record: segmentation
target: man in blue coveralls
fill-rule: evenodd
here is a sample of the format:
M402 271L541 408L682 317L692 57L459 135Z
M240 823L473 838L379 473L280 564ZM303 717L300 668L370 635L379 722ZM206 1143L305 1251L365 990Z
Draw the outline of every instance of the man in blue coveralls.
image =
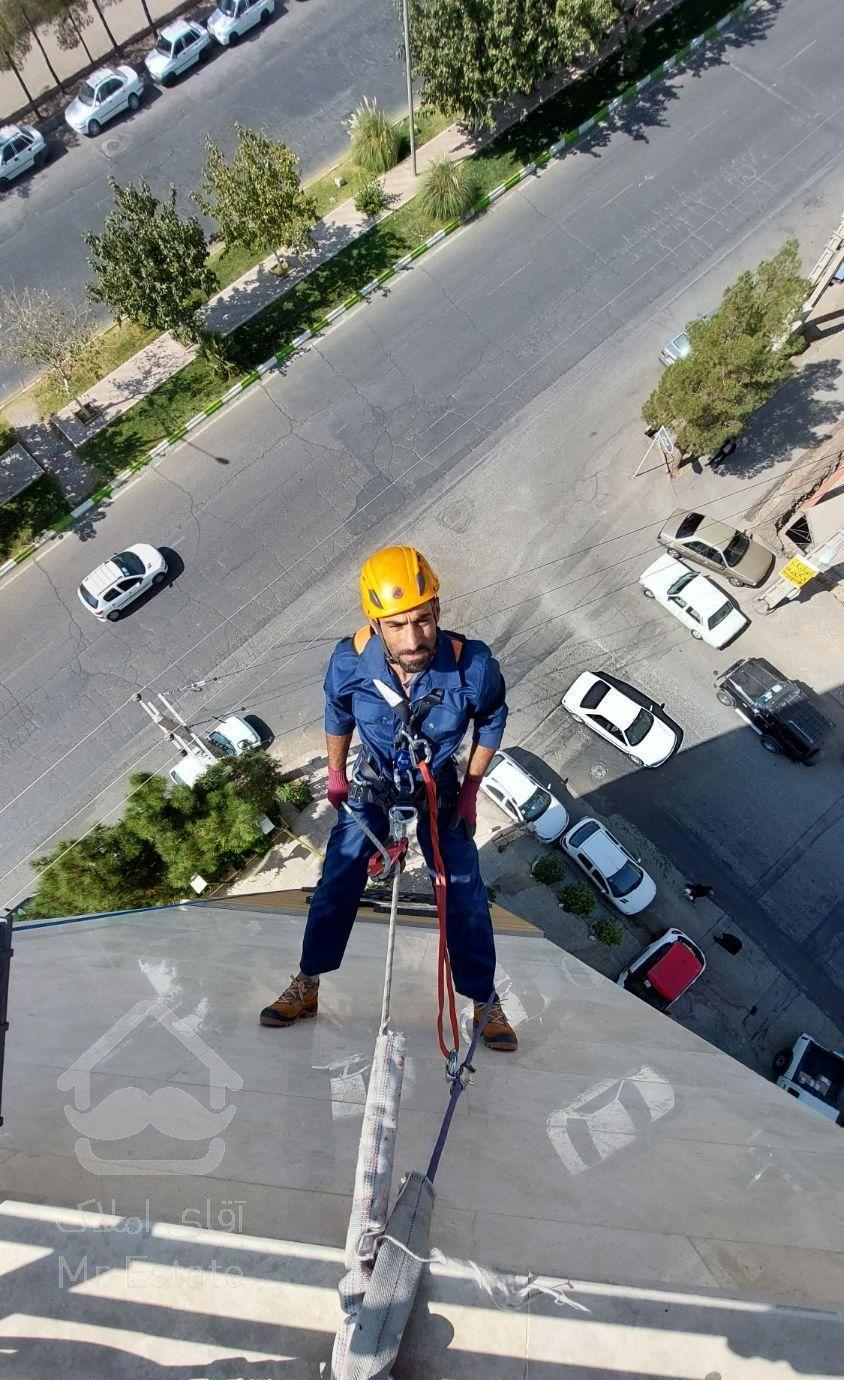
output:
M415 548L400 546L380 550L365 563L361 575L362 604L369 624L334 648L324 683L329 801L339 814L328 841L322 874L309 908L299 972L278 999L260 1013L261 1025L283 1027L317 1015L319 974L339 969L366 882L372 843L345 807L346 803L381 841L388 840L388 808L396 797L402 721L430 746L430 769L437 786L439 844L446 876L446 925L449 956L456 990L474 1000L474 1018L477 1025L489 997L494 998L482 1033L486 1045L498 1051L515 1051L518 1040L494 991L495 948L486 889L482 881L474 838L478 791L485 770L501 741L507 716L504 680L487 644L439 631L439 580L425 559ZM430 819L417 788L417 837L430 871L434 871ZM455 755L471 722L473 726L472 748L462 785L458 783ZM362 742L349 783L346 764L355 727Z

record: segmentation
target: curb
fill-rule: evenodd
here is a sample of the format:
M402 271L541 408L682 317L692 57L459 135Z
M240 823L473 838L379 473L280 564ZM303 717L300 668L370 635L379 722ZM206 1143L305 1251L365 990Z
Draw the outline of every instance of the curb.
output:
M633 101L656 80L674 73L679 64L746 14L754 0L740 0L739 4L706 30L575 128L569 131L504 182L479 199L463 217L454 219L392 265L264 362L130 466L113 477L110 482L82 503L51 529L41 533L30 546L0 565L0 579L15 569L47 543L63 533L79 518L124 486L135 474L163 456L190 432L244 392L267 373L287 362L311 340L326 333L328 329L390 279L462 226L467 224L507 192L577 142L597 125L610 119L625 105Z

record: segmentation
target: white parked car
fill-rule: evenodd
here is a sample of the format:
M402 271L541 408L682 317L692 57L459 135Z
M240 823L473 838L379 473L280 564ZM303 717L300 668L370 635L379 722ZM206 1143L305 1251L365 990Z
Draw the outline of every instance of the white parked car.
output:
M186 750L180 760L168 773L169 779L175 784L181 784L192 787L216 760L223 760L227 757L238 757L261 746L261 737L247 721L233 714L224 720L208 735L209 750L200 752L199 748Z
M165 86L190 67L205 60L212 40L203 25L197 22L178 19L162 28L154 49L145 57L145 67L153 80Z
M715 583L672 556L665 554L644 571L639 579L645 595L654 599L671 613L691 631L693 637L715 648L723 648L741 633L749 624L749 619Z
M586 818L571 827L564 835L561 842L564 850L583 870L596 888L614 907L625 914L635 914L644 909L656 896L656 886L652 879L610 831L593 818Z
M8 185L13 179L27 171L46 162L48 157L48 151L42 135L32 126L26 124L18 125L10 124L0 128L0 187Z
M166 560L158 549L146 543L138 543L115 555L92 571L80 584L78 594L82 604L98 618L116 622L125 607L153 587L158 587L164 583L168 569Z
M220 0L218 7L214 10L207 22L208 31L223 46L235 46L240 40L241 36L258 23L267 23L274 12L275 0Z
M577 722L581 722L622 751L638 766L656 767L664 763L679 745L678 735L658 713L662 709L638 691L606 673L594 673L587 671L579 676L563 697L561 704Z
M105 67L92 73L81 87L78 95L65 110L65 121L75 132L93 137L100 133L102 126L124 110L134 111L138 108L143 88L142 80L136 71L128 65L121 65L114 68Z
M482 781L481 789L492 800L515 822L524 823L544 842L550 843L558 839L568 825L568 815L563 805L528 772L507 753L500 750L493 756Z

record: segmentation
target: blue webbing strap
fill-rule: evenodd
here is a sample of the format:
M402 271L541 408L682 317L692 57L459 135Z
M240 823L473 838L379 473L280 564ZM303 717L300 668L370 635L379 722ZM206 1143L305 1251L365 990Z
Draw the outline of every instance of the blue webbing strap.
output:
M472 1060L491 1008L495 995L493 991L488 999L479 1022L476 1028L464 1059L452 1081L448 1104L426 1173L428 1181L433 1183L459 1097L465 1087L467 1079L463 1076L474 1073Z

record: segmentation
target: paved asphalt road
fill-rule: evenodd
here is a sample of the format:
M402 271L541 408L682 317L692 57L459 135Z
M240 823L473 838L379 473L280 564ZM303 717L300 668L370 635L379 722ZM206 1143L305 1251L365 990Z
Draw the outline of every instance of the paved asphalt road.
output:
M252 31L235 50L212 45L212 56L203 68L190 71L175 87L164 90L148 83L142 106L135 116L118 117L97 139L87 140L63 127L48 137L53 161L41 174L22 178L0 196L0 285L40 286L82 297L88 272L83 233L100 228L113 203L107 180L112 176L122 183L145 177L156 192L164 192L172 181L185 195L200 184L207 133L227 148L234 144L234 120L284 139L300 157L304 174L313 173L342 155L349 142L344 123L365 94L389 110L400 108L404 95L403 68L396 58L399 37L390 0L290 0L277 6L272 23ZM16 390L23 380L19 368L0 355L0 400Z
M334 639L357 625L356 572L363 551L399 536L415 539L442 574L447 623L493 641L506 668L513 708L508 740L535 753L577 791L574 811L595 806L654 839L684 871L717 883L731 912L786 975L833 1019L842 1011L839 880L844 833L841 780L840 607L824 597L755 624L734 650L712 653L638 593L636 577L656 555L652 531L672 508L704 500L721 515L744 512L784 468L795 445L806 445L830 423L835 364L809 369L777 424L724 475L685 473L672 483L659 467L633 479L644 445L637 408L658 375L657 348L691 316L716 302L724 285L795 233L811 263L837 220L844 195L840 61L844 16L834 0L818 0L809 10L791 0L634 106L619 131L605 131L516 192L373 300L288 369L218 418L121 496L81 542L71 536L0 590L3 716L5 805L0 816L4 900L31 884L22 856L81 828L120 804L131 764L156 768L169 761L165 744L130 698L142 686L174 691L210 673L224 677L204 693L183 693L179 703L195 719L245 706L271 723L283 761L303 765L320 755L320 683ZM776 661L821 689L840 728L836 746L812 772L764 756L751 733L712 696L711 673L739 654L777 646ZM554 703L580 669L602 665L654 691L686 729L683 753L658 773L631 770L562 715ZM97 626L75 598L79 577L120 545L144 537L176 551L185 567L174 583L114 626Z

